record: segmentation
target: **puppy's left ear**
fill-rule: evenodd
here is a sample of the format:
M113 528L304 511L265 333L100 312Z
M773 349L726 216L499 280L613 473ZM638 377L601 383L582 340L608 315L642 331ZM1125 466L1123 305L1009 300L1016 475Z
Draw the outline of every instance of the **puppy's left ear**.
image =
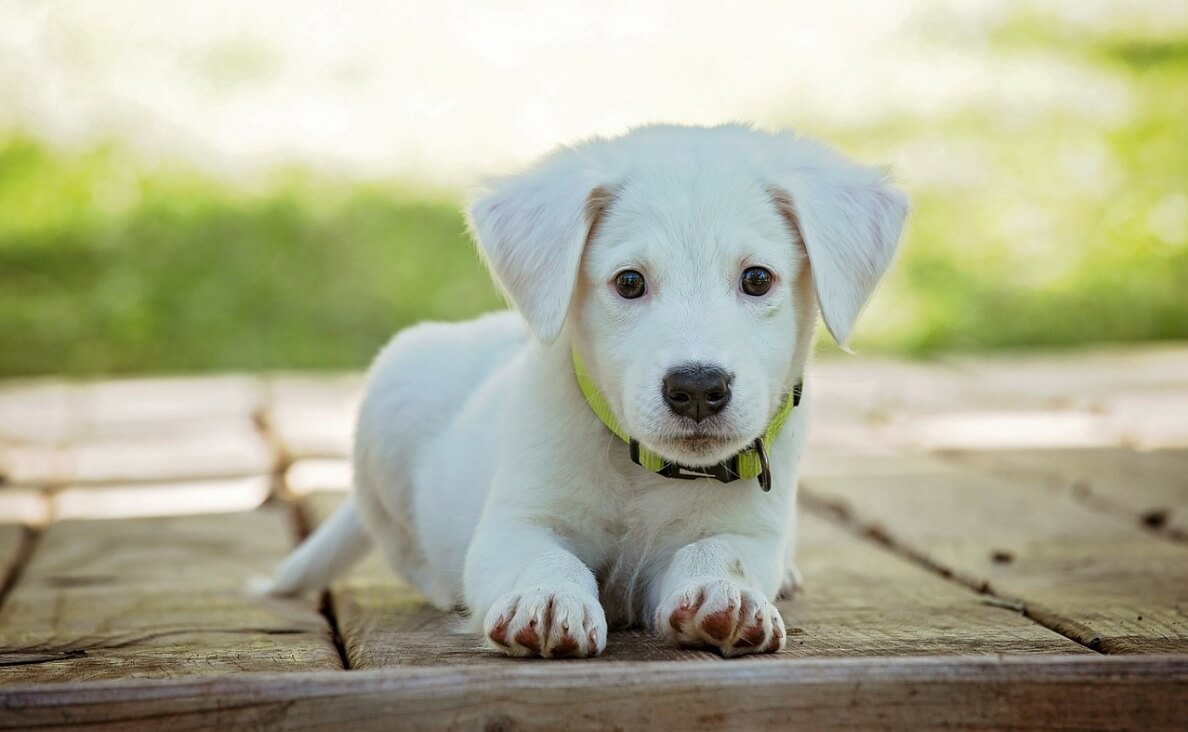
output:
M836 342L844 347L858 317L895 255L902 227L909 209L906 195L889 184L882 170L855 165L824 148L812 150L813 161L801 165L791 164L778 176L770 190L778 208L801 239L807 252L818 301L826 326Z
M495 279L511 302L523 316L538 339L546 343L554 341L562 329L575 288L584 248L593 228L613 197L611 189L603 187L599 172L580 151L564 149L525 172L491 180L486 190L473 199L467 210L468 224Z

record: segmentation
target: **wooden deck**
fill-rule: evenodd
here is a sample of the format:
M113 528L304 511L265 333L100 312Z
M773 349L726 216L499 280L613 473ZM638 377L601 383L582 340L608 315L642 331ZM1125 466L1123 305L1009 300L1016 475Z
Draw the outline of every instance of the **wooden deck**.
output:
M816 397L813 437L803 472L800 562L807 588L780 607L788 626L789 648L778 656L726 661L708 652L672 650L641 631L613 632L605 656L592 661L513 661L481 650L476 637L455 632L455 619L433 610L372 558L317 603L255 599L242 591L249 578L266 575L290 548L342 499L350 475L345 456L361 378L293 376L142 380L83 384L40 382L0 384L0 728L96 726L115 729L444 727L466 729L739 728L821 729L932 728L1187 729L1188 725L1188 347L1155 347L1074 354L909 362L861 356L819 362L808 382Z

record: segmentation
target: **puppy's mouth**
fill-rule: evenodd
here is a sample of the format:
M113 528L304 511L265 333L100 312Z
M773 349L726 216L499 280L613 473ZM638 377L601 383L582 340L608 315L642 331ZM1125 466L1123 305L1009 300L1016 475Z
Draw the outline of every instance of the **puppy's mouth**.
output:
M683 449L695 451L720 448L734 441L732 438L710 434L693 434L674 436L661 441Z
M751 441L736 434L726 434L698 431L691 431L684 433L660 437L654 440L656 451L670 459L674 458L683 463L691 465L712 464L726 459L743 449Z

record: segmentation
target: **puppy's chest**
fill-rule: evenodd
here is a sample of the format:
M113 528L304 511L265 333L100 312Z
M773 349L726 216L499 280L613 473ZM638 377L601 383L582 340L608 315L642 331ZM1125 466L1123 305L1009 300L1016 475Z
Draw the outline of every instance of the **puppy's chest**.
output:
M658 584L674 553L683 546L716 533L737 529L740 523L745 523L745 506L730 506L730 497L721 485L666 480L664 484L654 486L620 502L613 516L609 516L602 539L603 545L602 561L594 568L598 578L602 603L611 621L618 625L640 624L646 620L649 589Z

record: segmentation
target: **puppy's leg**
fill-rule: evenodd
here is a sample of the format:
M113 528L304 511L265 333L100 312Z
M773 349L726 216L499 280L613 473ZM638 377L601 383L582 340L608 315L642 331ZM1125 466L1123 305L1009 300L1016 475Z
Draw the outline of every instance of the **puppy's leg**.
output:
M725 657L779 651L785 647L786 630L779 612L771 602L782 578L780 568L773 566L770 558L779 554L772 541L731 534L720 534L691 543L677 551L660 582L651 618L655 629L676 645L717 648Z
M604 650L607 636L606 617L598 599L597 582L591 570L563 544L559 537L550 530L518 520L483 521L468 552L464 584L468 606L483 622L483 631L489 645L512 656L571 657L596 656Z

